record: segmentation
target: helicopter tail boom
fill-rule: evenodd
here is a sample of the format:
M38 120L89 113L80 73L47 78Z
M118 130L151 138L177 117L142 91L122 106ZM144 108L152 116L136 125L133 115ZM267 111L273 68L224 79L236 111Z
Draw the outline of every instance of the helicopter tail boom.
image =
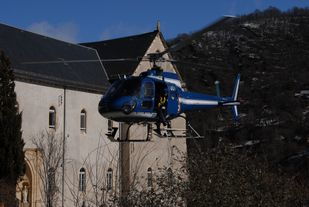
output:
M237 101L240 82L240 75L238 74L236 79L235 82L233 91L232 96L226 97L221 97L219 93L217 91L217 96L212 96L204 94L197 93L191 92L182 92L181 98L180 96L179 98L179 102L180 110L178 110L182 113L187 111L204 109L206 108L210 108L219 106L229 106L232 108L232 112L234 119L234 120L238 120L239 116L238 110L237 106L241 104L238 100Z

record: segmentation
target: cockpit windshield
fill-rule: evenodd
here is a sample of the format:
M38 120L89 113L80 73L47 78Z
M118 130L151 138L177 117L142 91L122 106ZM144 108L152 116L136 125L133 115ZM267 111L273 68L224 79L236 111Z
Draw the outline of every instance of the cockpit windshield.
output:
M132 96L139 95L140 90L141 86L141 82L139 78L129 78L131 79L119 80L115 82L114 82L106 94L106 96L113 97L128 96Z

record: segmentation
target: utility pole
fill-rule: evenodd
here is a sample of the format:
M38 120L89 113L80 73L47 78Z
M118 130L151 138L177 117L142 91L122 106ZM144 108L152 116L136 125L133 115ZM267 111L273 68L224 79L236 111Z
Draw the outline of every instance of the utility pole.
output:
M119 184L120 206L123 207L128 206L130 205L126 202L128 194L130 190L130 143L128 142L119 142ZM120 130L119 131L119 139L122 140L129 139L129 134L128 129L129 131L129 125L125 123L120 123L119 126Z

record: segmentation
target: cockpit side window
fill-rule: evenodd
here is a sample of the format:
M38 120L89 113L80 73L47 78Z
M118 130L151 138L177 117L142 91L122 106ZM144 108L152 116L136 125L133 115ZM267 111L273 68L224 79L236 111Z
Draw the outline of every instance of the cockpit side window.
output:
M107 92L106 95L107 96L114 96L119 88L122 84L122 81L117 81L115 82L114 82Z
M152 82L148 82L144 83L144 97L146 98L150 98L154 97L154 86Z
M127 79L129 80L125 80L123 84L120 88L120 93L121 95L119 96L135 96L139 94L140 90L141 84L139 79Z
M141 81L140 80L136 78L132 78L132 79L121 80L114 83L109 90L106 95L109 96L113 97L128 96L134 96L139 94L140 89L141 85Z

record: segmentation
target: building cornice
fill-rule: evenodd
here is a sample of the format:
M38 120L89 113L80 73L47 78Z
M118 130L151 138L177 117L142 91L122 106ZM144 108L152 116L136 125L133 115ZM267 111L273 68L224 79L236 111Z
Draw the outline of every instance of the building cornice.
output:
M31 72L27 72L22 70L17 69L13 69L15 77L15 80L18 81L35 84L59 88L63 88L80 91L86 92L93 93L101 94L107 90L107 86L100 86L83 83L77 82L75 81L58 78L45 75Z

